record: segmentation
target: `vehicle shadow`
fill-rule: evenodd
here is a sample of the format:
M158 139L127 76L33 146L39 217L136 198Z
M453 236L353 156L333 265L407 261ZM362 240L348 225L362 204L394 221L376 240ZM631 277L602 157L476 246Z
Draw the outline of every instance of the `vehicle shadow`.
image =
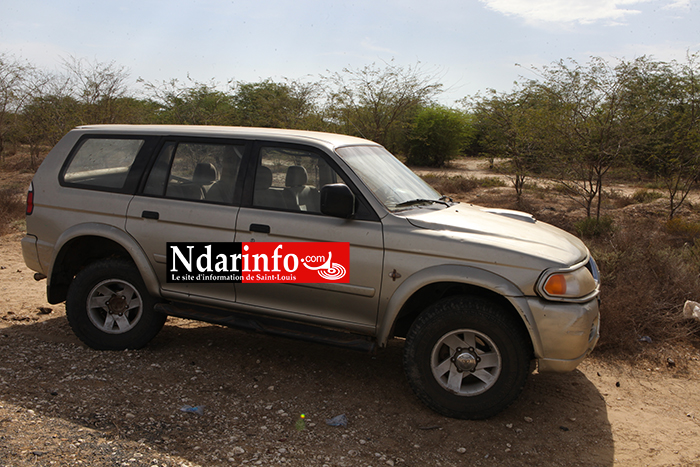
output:
M14 326L0 330L0 351L4 357L0 367L0 429L8 433L6 448L0 447L0 460L12 465L35 465L38 457L60 456L63 462L75 463L80 460L89 465L151 465L157 461L170 466L185 462L206 465L253 463L285 463L289 465L398 465L473 465L488 461L489 465L612 465L614 448L605 402L594 384L578 371L567 374L532 374L520 398L502 413L486 421L462 421L439 416L422 405L409 389L402 370L402 341L398 340L374 355L171 318L152 344L139 351L101 352L87 348L73 336L63 316L35 324ZM24 437L35 438L37 448L22 451L14 441ZM326 419L345 414L348 427L328 426ZM3 421L2 410L12 411Z

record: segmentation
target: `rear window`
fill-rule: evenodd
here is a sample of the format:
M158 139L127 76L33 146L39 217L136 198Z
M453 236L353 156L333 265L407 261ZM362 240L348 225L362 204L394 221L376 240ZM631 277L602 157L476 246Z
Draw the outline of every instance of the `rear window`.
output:
M104 138L87 138L78 146L63 173L62 180L65 184L96 188L107 189L118 191L124 188L130 170L145 141L141 139Z

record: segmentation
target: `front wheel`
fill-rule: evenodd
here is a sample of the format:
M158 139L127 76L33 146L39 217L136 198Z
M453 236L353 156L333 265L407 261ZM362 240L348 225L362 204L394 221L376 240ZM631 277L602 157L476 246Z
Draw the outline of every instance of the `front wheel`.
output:
M66 315L73 331L86 345L99 350L113 350L136 349L143 347L161 330L167 317L153 310L155 301L149 294L136 267L131 262L115 259L107 259L90 264L77 274L70 286L66 302Z
M416 394L428 407L445 416L464 419L484 419L499 413L516 399L524 386L529 370L531 352L525 332L521 325L494 303L478 297L459 296L448 298L436 303L424 311L413 324L406 338L404 350L404 367L409 383Z

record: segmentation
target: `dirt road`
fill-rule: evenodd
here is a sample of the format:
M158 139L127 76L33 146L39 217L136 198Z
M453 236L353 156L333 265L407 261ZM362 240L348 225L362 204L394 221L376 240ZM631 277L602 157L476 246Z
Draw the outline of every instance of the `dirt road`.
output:
M269 465L318 466L607 465L700 465L700 350L652 347L658 361L633 365L594 355L570 374L532 374L521 398L505 412L487 421L459 421L438 416L420 404L409 388L401 370L401 340L375 356L171 318L153 342L141 351L101 352L88 349L73 336L64 317L64 307L45 303L44 282L35 282L21 259L18 233L0 238L0 466L62 465L119 466ZM348 427L331 427L325 420L345 413ZM181 411L186 406L199 408L201 414Z

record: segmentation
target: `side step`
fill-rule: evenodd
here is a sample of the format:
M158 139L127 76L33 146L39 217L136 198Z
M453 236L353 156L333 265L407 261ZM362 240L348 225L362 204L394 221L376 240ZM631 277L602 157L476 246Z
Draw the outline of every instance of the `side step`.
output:
M345 348L370 353L376 351L376 343L371 337L328 329L323 327L310 325L264 316L260 316L242 312L195 305L186 303L170 302L172 303L159 303L154 306L155 311L172 316L200 321L275 335Z

